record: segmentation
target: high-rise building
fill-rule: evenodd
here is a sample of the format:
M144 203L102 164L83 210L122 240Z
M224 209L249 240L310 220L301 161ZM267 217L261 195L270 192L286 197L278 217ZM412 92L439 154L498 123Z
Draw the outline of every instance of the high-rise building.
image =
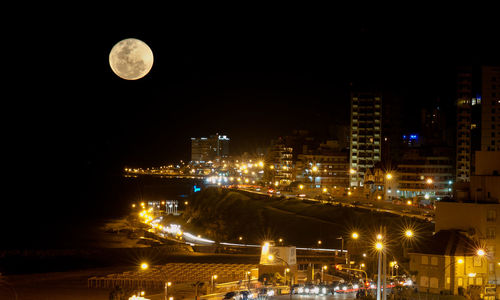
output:
M381 161L381 138L382 132L381 128L382 116L382 100L380 95L376 93L358 93L351 93L351 130L350 153L350 171L351 175L350 182L350 186L362 186L364 182L364 176L367 169L375 166L375 164Z
M212 152L211 149L211 140L205 137L202 137L198 138L191 138L191 161L204 162L211 160L212 155L211 157Z
M396 172L398 186L396 191L390 191L388 196L395 196L405 198L412 198L417 197L417 199L426 202L433 202L452 195L453 179L453 164L450 158L451 150L447 148L437 147L432 146L430 147L417 147L406 150Z
M229 153L229 145L230 139L225 135L221 135L217 134L209 137L191 138L191 161L204 162L215 160L223 158L228 157Z
M499 137L500 133L500 124L499 120L500 116L499 108L500 104L500 67L486 66L479 68L473 68L469 67L459 69L457 76L457 120L456 153L456 181L466 183L470 182L470 176L474 173L475 167L475 159L474 152L479 150L486 151L500 151L500 141Z
M289 186L294 179L294 170L293 151L294 149L281 138L276 139L271 142L271 146L268 153L266 161L267 170L266 179L271 181L269 183L279 186Z
M481 115L481 151L500 151L500 67L484 66L483 65L481 75L481 100L482 104Z
M307 150L303 153L298 155L298 160L296 165L297 173L297 179L306 184L310 184L312 188L347 188L349 185L349 159L347 151L342 151L337 141L329 140L322 144L316 149Z
M472 99L472 70L465 69L458 72L457 77L457 114L456 159L456 182L469 182L471 173L471 161L472 157L471 152L471 127L472 121L471 117L472 109L471 111Z

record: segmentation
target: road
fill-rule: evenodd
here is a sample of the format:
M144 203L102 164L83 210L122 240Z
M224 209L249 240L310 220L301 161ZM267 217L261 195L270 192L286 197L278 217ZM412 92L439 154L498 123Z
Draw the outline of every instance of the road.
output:
M303 197L302 199L322 203L331 203L341 205L347 205L353 207L380 212L384 212L398 215L412 217L433 222L433 211L420 208L414 206L393 204L389 202L373 201L368 201L361 197L344 198L339 197L332 201ZM261 195L269 195L268 193L249 189L244 189L240 188L240 190ZM280 196L289 197L296 197L296 195L283 193ZM423 215L428 212L431 215Z
M353 293L347 293L337 294L337 293L333 295L318 296L310 295L294 295L293 294L292 299L297 300L318 300L337 299L356 299L355 295L357 294ZM269 297L268 300L276 299L283 300L289 300L291 296L287 295L279 295L281 296L277 296Z

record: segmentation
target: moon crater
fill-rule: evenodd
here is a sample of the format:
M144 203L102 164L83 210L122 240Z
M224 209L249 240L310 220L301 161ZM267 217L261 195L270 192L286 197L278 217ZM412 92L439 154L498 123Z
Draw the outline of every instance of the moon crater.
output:
M134 38L128 38L117 43L112 49L109 56L109 61L111 68L116 75L127 80L136 80L141 78L148 74L152 67L153 63L153 54L149 46L142 41Z

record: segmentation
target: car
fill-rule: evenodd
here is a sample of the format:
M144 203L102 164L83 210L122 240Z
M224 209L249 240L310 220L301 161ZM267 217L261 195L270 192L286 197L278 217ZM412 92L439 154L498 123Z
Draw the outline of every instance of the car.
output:
M238 300L239 298L238 292L234 291L233 291L226 293L223 299L224 300Z
M242 300L253 299L255 295L249 290L243 290L245 291L240 291L239 294L239 299Z

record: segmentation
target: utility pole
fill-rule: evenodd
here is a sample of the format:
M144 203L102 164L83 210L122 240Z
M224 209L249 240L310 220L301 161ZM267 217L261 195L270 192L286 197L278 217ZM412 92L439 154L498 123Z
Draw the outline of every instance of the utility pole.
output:
M387 300L387 279L386 281L387 273L387 257L385 249L385 246L383 250L382 248L383 262L383 289L382 300ZM383 228L383 240L386 240L387 231L385 225Z

